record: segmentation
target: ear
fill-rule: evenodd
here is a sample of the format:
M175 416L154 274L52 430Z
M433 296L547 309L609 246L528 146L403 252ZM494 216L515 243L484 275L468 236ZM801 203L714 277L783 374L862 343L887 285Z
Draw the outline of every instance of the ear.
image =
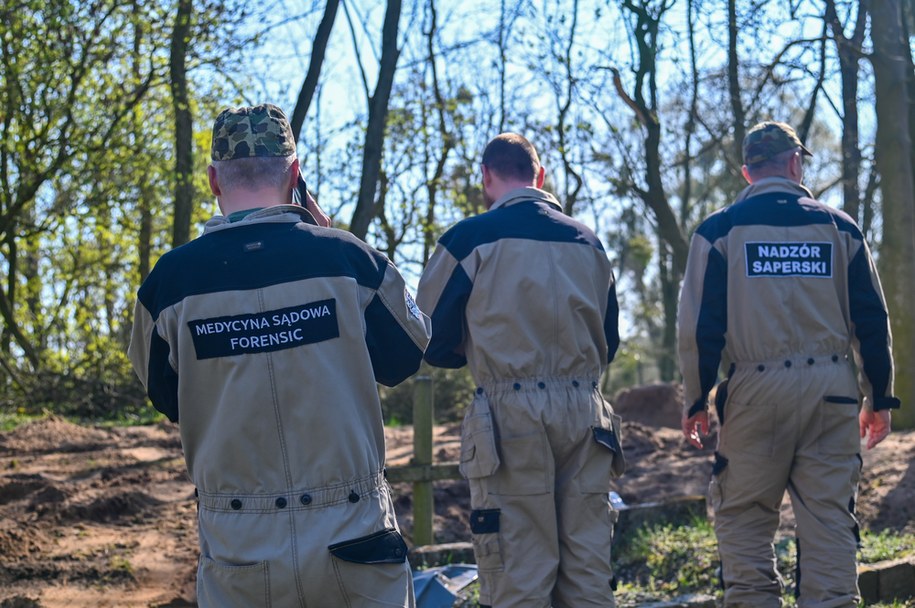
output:
M741 170L742 175L746 181L750 184L754 183L749 173L746 165L742 165Z
M790 159L789 168L790 174L793 179L799 183L801 183L803 179L803 159L800 151L797 151Z
M207 172L208 180L211 191L213 195L217 197L221 196L221 191L217 179L216 168L212 164L207 167Z
M535 184L536 188L541 189L544 183L545 179L545 167L541 166L537 175L535 179Z
M482 179L483 187L486 188L491 185L493 176L491 172L485 165L481 165L482 171Z

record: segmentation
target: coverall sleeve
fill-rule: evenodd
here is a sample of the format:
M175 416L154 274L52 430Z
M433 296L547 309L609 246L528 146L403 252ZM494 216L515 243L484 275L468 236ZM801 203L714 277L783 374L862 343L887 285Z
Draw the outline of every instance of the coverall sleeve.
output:
M620 343L619 328L619 307L616 289L615 278L611 271L606 314L604 321L604 330L608 348L608 364L612 362L618 349Z
M154 407L174 422L178 421L179 414L178 405L178 375L171 360L169 343L160 336L156 323L149 309L143 302L142 295L138 298L135 308L131 340L128 349L128 356Z
M727 266L724 255L698 231L692 237L689 251L686 272L683 279L678 313L678 345L680 369L682 374L687 412L690 416L705 409L707 398L717 379L727 328Z
M407 289L403 277L391 262L387 261L382 281L365 311L366 333L366 343L372 363L376 380L387 386L395 386L413 374L418 370L431 333L431 323L427 316L422 313Z
M894 366L892 351L892 339L885 299L877 272L868 247L861 234L856 234L860 239L857 243L857 250L851 258L848 271L849 312L853 327L853 349L860 373L859 381L864 397L865 406L876 411L901 407L899 399L893 396Z
M451 368L459 368L467 364L465 352L466 329L465 316L466 306L473 286L471 280L458 260L439 242L420 279L417 294L417 300L419 307L430 315L433 329L432 338L425 354L425 360L434 367Z

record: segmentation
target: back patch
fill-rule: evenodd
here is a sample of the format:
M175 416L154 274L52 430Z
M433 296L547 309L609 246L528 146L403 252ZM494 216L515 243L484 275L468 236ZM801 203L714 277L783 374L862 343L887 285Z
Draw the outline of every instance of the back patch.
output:
M307 304L260 313L188 321L198 360L282 350L319 342L339 337L335 298Z
M832 243L826 242L745 242L747 276L752 278L759 277L799 277L832 278Z

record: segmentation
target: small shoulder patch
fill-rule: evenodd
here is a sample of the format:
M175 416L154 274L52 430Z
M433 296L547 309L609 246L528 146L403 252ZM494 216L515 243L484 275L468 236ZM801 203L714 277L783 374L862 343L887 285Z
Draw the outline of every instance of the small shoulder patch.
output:
M421 320L422 314L414 299L410 293L408 289L404 288L404 295L406 307L410 314L418 320Z

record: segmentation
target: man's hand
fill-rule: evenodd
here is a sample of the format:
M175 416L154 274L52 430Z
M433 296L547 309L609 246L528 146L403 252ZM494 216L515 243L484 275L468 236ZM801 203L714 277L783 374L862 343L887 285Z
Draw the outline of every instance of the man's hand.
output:
M891 414L889 409L881 410L876 412L870 409L862 408L859 415L860 438L869 437L866 446L868 450L872 449L886 438L891 430Z
M699 449L703 448L702 438L708 436L709 430L709 417L707 411L703 410L698 412L689 418L686 411L684 411L681 420L681 425L684 436L690 444Z

